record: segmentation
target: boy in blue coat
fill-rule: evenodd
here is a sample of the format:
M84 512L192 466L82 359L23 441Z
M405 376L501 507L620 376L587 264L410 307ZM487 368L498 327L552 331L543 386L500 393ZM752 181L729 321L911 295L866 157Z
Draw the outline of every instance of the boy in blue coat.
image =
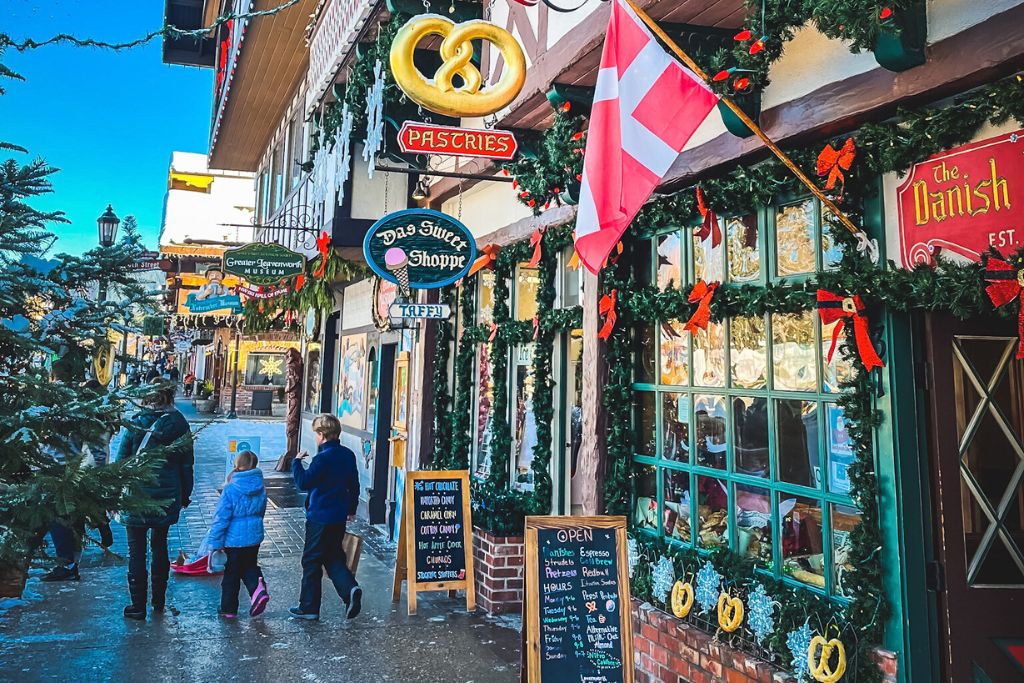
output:
M295 618L315 620L319 618L322 588L322 573L326 572L347 607L346 614L351 619L358 615L361 608L362 590L347 566L343 545L347 521L354 519L359 499L359 480L355 457L351 450L340 445L340 421L330 414L323 414L314 419L313 429L318 447L317 454L307 469L301 462L308 454L304 452L298 455L291 466L298 489L307 492L305 540L302 561L303 573L299 605L288 610Z
M269 601L269 596L258 560L259 547L264 537L264 517L267 505L267 496L257 456L250 451L244 451L236 457L235 464L222 493L207 539L208 547L213 551L223 549L227 557L222 583L220 614L226 618L235 618L238 612L240 583L244 583L251 597L250 616L254 617L263 613Z

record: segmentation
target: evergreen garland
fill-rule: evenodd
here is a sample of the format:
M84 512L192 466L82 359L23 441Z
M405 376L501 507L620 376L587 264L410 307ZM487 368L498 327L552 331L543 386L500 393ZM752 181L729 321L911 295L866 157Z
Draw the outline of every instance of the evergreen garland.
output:
M436 469L457 469L450 464L449 459L453 453L452 444L451 397L449 390L449 363L453 341L452 326L445 321L438 322L433 372L434 441L431 458L431 466ZM453 309L455 308L455 296L453 287L447 287L441 290L441 302Z
M553 205L576 202L583 166L583 153L585 146L585 117L571 113L571 105L567 102L556 110L553 126L545 131L535 156L519 155L516 160L503 165L503 172L514 177L513 189L517 191L518 201L530 208L536 216Z

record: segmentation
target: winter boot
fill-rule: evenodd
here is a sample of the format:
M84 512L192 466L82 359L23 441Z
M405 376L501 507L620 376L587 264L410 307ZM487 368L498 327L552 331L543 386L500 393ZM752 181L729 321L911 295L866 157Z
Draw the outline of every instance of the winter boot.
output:
M165 607L166 592L168 583L167 577L162 577L154 575L152 579L152 599L151 604L155 612L162 612Z
M147 583L145 578L138 580L129 579L129 591L131 603L125 607L123 613L125 618L136 620L145 620L146 616Z

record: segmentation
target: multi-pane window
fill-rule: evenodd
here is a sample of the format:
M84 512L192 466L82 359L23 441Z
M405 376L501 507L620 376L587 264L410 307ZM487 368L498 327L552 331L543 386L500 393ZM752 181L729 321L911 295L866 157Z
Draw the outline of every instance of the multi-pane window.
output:
M635 329L634 403L634 457L637 467L634 521L638 528L705 550L724 546L755 561L762 570L834 595L843 596L851 531L860 518L851 501L848 469L854 457L841 409L836 405L838 383L851 371L837 353L831 364L825 361L833 327L823 327L813 310L797 315L771 315L730 318L691 335L677 319ZM736 283L762 283L782 277L803 277L835 263L839 256L831 242L823 237L819 210L813 201L773 207L747 216L720 220L718 231L687 228L652 236L648 253L641 253L639 279L668 288L700 278Z

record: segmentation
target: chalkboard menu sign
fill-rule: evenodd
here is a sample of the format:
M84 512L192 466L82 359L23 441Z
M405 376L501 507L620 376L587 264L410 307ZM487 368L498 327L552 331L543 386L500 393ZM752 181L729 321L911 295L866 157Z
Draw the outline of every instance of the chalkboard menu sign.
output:
M402 513L393 597L394 602L399 600L402 580L408 583L408 602L409 614L416 614L416 591L466 590L467 609L472 610L475 606L472 547L472 525L469 498L469 482L468 471L415 471L407 473Z
M527 601L525 618L527 680L531 682L586 683L633 683L631 610L626 552L625 517L528 517L526 521L526 575Z

